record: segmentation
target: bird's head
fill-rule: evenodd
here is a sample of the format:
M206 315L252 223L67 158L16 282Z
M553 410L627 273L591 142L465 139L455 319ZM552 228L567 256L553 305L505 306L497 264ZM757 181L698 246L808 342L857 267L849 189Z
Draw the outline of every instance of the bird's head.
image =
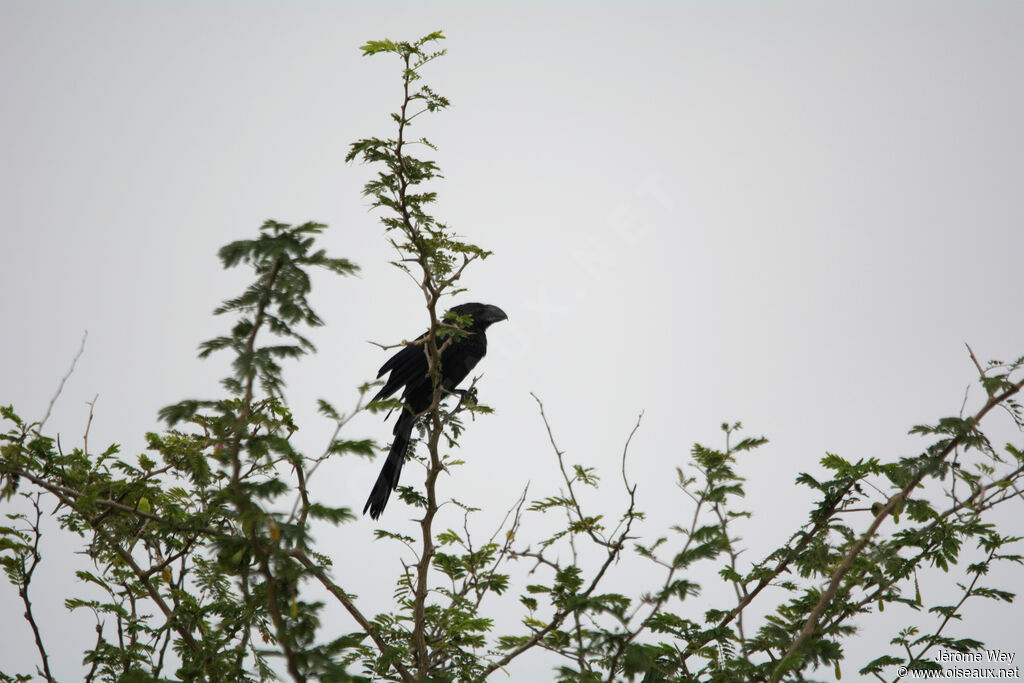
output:
M472 328L484 330L492 324L501 321L508 319L507 314L497 306L478 303L465 303L451 308L448 313L463 316L472 316Z

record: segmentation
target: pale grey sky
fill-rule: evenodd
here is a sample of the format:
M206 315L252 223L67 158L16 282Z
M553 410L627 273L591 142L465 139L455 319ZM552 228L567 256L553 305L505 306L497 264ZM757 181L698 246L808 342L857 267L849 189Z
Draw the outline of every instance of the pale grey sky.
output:
M912 456L922 445L907 428L958 411L973 373L964 342L985 359L1024 354L1019 264L1023 251L1024 4L1009 2L912 2L530 3L511 8L491 3L92 3L0 2L0 222L7 247L1 257L0 401L40 418L87 327L89 343L49 422L67 444L82 437L89 399L99 394L90 440L138 453L161 405L215 392L224 362L195 360L195 345L224 328L209 312L245 281L218 268L217 247L252 234L265 219L326 222L328 249L363 266L359 279L323 280L316 299L328 326L313 335L321 354L290 372L289 391L310 452L321 450L331 430L312 411L318 396L345 408L387 356L365 341L395 342L424 328L417 289L387 262L392 256L359 188L372 170L342 162L349 142L387 133L400 94L396 61L360 57L359 45L375 38L411 39L442 28L450 54L425 71L431 85L454 101L452 110L416 124L441 150L440 217L495 255L467 273L468 299L499 304L511 319L492 329L480 396L498 412L471 425L462 446L469 464L442 485L463 501L489 507L480 519L497 521L528 480L539 497L557 488L555 464L529 391L541 396L567 457L598 468L610 487L594 505L622 503L616 483L621 446L641 409L646 413L629 464L655 536L692 509L671 483L693 440L719 446L719 423L737 419L772 442L743 464L755 519L741 530L753 559L779 544L805 515L809 498L791 482L829 450L849 458ZM392 589L365 566L392 570L397 547L373 542L368 518L329 533L340 579L371 613L388 606ZM39 604L50 629L90 642L90 618L64 615L62 599L79 589L65 567L50 566ZM361 508L379 463L345 459L318 473L320 490ZM2 626L0 668L28 671L34 654L28 629L12 618ZM983 622L962 630L1024 655L1021 637L999 626L1018 608L985 609ZM869 624L850 671L875 657L893 630ZM350 437L388 440L391 427L372 415L351 423ZM513 668L512 680L544 679L550 661ZM56 662L62 679L75 680L81 646ZM516 592L493 608L507 627L518 613ZM399 528L412 513L395 500L382 520ZM625 563L617 578L637 583L650 571ZM0 610L19 614L13 590L0 587ZM1024 533L1019 513L1006 516L1008 533ZM73 557L67 547L49 549L52 558ZM355 627L338 613L338 631Z

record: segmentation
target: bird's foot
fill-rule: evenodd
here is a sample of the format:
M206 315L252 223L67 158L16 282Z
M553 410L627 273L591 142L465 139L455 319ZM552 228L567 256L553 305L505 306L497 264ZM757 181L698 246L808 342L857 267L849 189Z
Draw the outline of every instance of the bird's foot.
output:
M473 387L469 389L457 389L452 392L460 396L460 403L470 406L475 406L478 402L477 388Z

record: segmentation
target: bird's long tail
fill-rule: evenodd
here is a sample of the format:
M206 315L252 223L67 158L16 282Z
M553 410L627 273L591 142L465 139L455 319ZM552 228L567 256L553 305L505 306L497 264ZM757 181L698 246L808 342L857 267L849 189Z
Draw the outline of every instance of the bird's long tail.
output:
M412 428L416 418L408 409L403 408L394 429L394 439L388 455L364 507L363 513L369 512L372 519L377 519L383 511L389 499L391 492L397 487L406 452L411 439Z

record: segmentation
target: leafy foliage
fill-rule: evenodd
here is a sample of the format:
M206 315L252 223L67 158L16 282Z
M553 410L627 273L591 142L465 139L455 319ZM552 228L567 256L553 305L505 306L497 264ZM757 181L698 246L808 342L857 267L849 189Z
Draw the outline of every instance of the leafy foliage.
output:
M59 531L85 550L89 563L74 573L93 593L67 598L66 608L95 615L97 639L83 655L84 681L265 681L285 675L296 681L465 681L489 679L526 654L543 650L558 655L557 681L673 681L802 680L819 668L840 679L847 655L843 648L869 613L888 610L895 619L890 651L857 665L860 676L890 677L896 667L937 672L936 649L973 653L983 642L950 634L947 626L962 619L968 600L1013 601L1015 594L990 582L994 565L1023 561L1011 548L1021 539L1001 532L992 519L991 510L1017 498L1024 469L1024 445L996 447L981 428L985 417L998 407L1024 427L1018 399L1024 362L976 364L986 401L973 413L947 417L910 430L928 442L915 457L856 460L826 453L817 469L795 477L815 498L804 523L762 558L747 558L737 530L759 511L744 510L745 470L767 439L743 436L740 423L723 424L724 448L693 445L689 460L676 466L676 483L689 515L664 532L652 531L627 472L632 431L621 453L622 510L614 515L590 502L620 484L596 468L569 461L558 447L541 400L536 401L554 453L551 481L531 500L525 488L497 529L481 543L470 531L475 507L441 496L437 480L462 462L454 453L469 414L490 414L473 386L455 400L437 384L442 349L465 332L468 320L438 315L443 297L458 294L466 267L490 252L463 239L429 213L441 171L434 161L411 156L410 147L434 149L429 140L408 135L418 116L447 109L450 102L422 82L424 67L445 53L427 49L445 36L436 31L414 42L369 41L364 55L394 55L401 63L402 106L391 116L396 136L358 140L346 158L374 165L378 172L364 187L398 256L393 265L413 275L424 298L430 330L421 340L435 384L433 403L421 419L417 457L427 470L423 485L401 487L401 498L422 511L418 536L381 528L376 535L414 553L413 563L397 557L393 608L370 618L331 576L332 560L310 534L313 521L337 526L355 518L349 508L311 499L308 483L325 459L376 452L373 441L341 434L354 413L402 408L398 400L363 404L370 385L359 387L360 402L347 414L320 398L316 408L336 428L320 455L301 453L291 440L298 428L283 392L286 364L316 350L308 332L324 323L311 307L312 268L349 276L357 267L316 247L325 225L265 222L254 239L234 241L219 251L224 267L250 266L253 282L214 311L232 319L224 333L200 345L200 357L226 352L233 359L222 397L183 400L160 411L167 428L147 435L147 452L128 458L114 444L97 453L87 439L70 451L10 406L1 407L0 474L9 511L0 532L0 565L19 596L39 654L38 676L53 681L47 639L32 612L33 577L43 557L44 502L52 504ZM615 585L614 566L631 560L655 569L660 579L647 586ZM511 633L499 633L489 610L498 599L522 607L521 627ZM545 537L525 539L523 519L554 514L565 522ZM350 633L323 633L324 612L341 609L355 622ZM704 574L728 588L731 597L698 604ZM948 575L952 593L924 594L920 574ZM445 501L462 515L462 527L437 513ZM529 583L516 579L514 562L531 565ZM32 681L31 674L0 673L0 681Z
M283 655L292 677L355 680L346 669L364 637L360 634L317 643L321 604L302 600L299 589L314 573L296 558L312 552L306 519L317 518L336 524L353 518L349 510L310 502L301 486L302 503L291 516L273 511L294 494L288 471L302 476L315 462L293 449L290 438L297 428L283 397L282 362L314 350L301 328L323 324L308 302L311 266L347 276L356 266L313 248L325 226L309 223L294 227L268 220L257 239L232 242L219 252L226 268L249 263L257 277L241 295L225 302L215 313L237 316L229 333L201 344L201 357L226 349L234 354L233 373L222 382L230 395L216 400L186 400L160 411L171 429L146 435L150 451L132 462L120 456L116 444L95 455L84 446L68 453L7 407L2 414L13 426L3 437L4 475L34 484L35 492L17 494L36 502L44 491L60 503L60 526L83 539L96 571L77 571L78 578L101 589L104 600L68 599L67 609L91 611L97 619L97 644L85 653L88 680L164 680L171 650L177 659L175 677L191 680L267 680L275 676L268 656ZM38 521L26 529L7 528L4 561L10 579L27 595L31 575L24 563L36 555L28 541L39 538ZM365 442L332 441L328 453L367 452ZM267 333L294 343L261 344Z

